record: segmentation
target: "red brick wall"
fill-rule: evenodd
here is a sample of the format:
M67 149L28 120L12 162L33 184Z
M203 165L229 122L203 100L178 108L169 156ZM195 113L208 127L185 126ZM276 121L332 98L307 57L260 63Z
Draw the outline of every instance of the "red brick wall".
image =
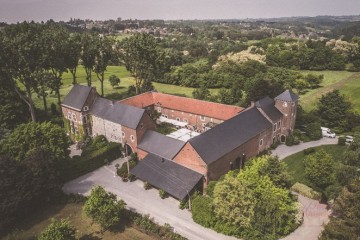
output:
M161 110L161 114L164 115L168 116L169 119L173 119L175 120L180 119L180 121L184 122L184 119L187 119L189 125L196 126L197 126L198 129L202 130L203 128L203 124L205 124L209 122L213 122L218 124L224 121L217 119L190 113L186 112L183 112L175 110L164 108L162 106ZM157 107L155 107L155 111L157 111Z
M122 125L122 130L125 134L125 136L122 140L122 143L125 144L125 143L131 146L133 152L136 152L137 150L137 139L136 130L123 126ZM132 142L131 137L132 136L134 136L134 140Z
M138 156L139 160L141 160L145 158L148 154L149 153L143 150L138 148L137 151Z
M207 171L207 167L205 163L191 145L190 143L186 143L182 149L180 151L175 157L173 160L177 163L202 174L206 175Z
M216 180L226 173L231 170L231 166L230 161L234 164L233 166L235 166L235 161L238 157L242 157L244 153L246 155L246 159L248 159L257 155L259 151L259 145L260 135L257 135L257 136L225 155L218 160L212 163L208 166L208 180Z
M276 100L275 105L284 115L281 122L281 134L286 136L291 132L294 130L296 116L297 108L297 102L287 102Z
M156 127L154 122L147 113L144 113L144 114L137 127L136 132L137 140L138 144L140 142L142 137L148 129L149 130L155 130Z

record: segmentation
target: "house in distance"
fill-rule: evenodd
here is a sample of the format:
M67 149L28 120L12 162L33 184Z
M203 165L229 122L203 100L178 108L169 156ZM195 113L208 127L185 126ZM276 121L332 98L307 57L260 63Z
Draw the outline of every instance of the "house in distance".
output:
M162 189L179 200L186 198L193 190L200 190L212 180L216 180L221 176L231 170L242 168L246 160L269 148L276 141L285 142L286 138L294 129L297 109L298 97L288 89L273 99L266 97L252 104L246 109L239 107L165 94L154 91L145 93L119 101L113 101L100 97L97 93L95 88L81 85L74 85L62 104L62 110L66 127L73 140L80 140L87 136L104 135L108 140L122 144L126 149L127 153L136 152L141 160L131 171L137 178L148 182L155 187ZM153 116L160 116L158 120L175 124L180 130L168 135L164 135L157 132Z

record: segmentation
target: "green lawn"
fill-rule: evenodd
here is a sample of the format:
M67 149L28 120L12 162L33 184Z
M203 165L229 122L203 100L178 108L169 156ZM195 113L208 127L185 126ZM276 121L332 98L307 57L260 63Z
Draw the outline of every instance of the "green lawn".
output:
M106 231L102 234L100 234L100 228L97 224L92 224L91 219L85 216L82 210L82 204L68 203L68 204L48 206L42 211L35 214L24 217L23 222L19 224L18 229L20 229L4 239L30 240L35 239L38 234L51 223L51 218L57 219L68 218L71 224L77 229L76 234L77 239L99 239L110 240L114 239L133 240L155 240L156 238L149 236L126 223L122 223L118 230L112 232Z
M355 109L360 110L360 101L359 97L360 89L360 73L356 73L344 71L300 71L301 73L306 74L312 73L318 75L324 74L324 79L320 88L310 90L305 94L300 96L300 103L307 112L315 108L318 100L322 95L335 89L340 89L341 93L345 94L349 96L349 100L354 104Z
M305 177L304 167L303 160L304 160L306 156L302 151L287 157L283 160L287 165L288 169L293 181L293 183L298 182L302 183L306 185L310 185L309 184ZM324 149L327 153L331 155L335 161L335 162L340 163L342 157L347 147L346 146L334 145L323 145L325 146L315 147L315 149Z
M130 85L134 85L134 80L124 66L109 66L105 75L104 90L105 97L110 99L119 100L123 98L125 93ZM192 97L193 88L171 85L167 84L157 83L154 82L153 84L156 90L160 92L188 97ZM72 86L72 77L71 73L64 73L63 78L63 85L61 88L61 94L62 98L71 90ZM84 68L80 65L77 70L77 82L80 84L86 85L86 76ZM108 77L113 74L117 75L122 80L119 87L112 88L108 81ZM92 77L93 80L92 85L96 87L99 93L100 91L100 82L97 78L95 73ZM49 94L48 99L48 107L52 103L56 103L57 100L55 94ZM34 95L34 101L36 106L41 109L43 109L42 100ZM216 94L219 89L211 89L211 94Z

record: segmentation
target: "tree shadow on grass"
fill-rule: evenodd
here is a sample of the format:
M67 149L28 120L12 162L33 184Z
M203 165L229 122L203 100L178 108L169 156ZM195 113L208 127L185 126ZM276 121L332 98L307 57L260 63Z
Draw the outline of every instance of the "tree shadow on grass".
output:
M86 234L79 238L79 240L101 240L102 238L98 236L94 235L94 233L90 233L92 234Z

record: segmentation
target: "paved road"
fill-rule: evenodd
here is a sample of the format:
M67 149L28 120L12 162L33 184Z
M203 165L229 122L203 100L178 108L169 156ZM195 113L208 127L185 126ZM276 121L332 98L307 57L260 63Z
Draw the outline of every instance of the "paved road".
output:
M303 224L292 233L283 239L284 240L316 240L320 234L323 229L323 225L329 222L329 212L326 208L326 205L322 204L315 200L310 199L303 196L299 195L299 202L303 205L304 209L304 220Z
M299 195L299 202L303 205L304 209L304 221L302 225L292 233L282 240L316 240L320 234L323 229L323 225L329 221L329 216L330 212L326 208L326 204L320 204L318 201L307 198L303 196ZM291 146L281 145L272 151L272 155L277 155L281 159L311 147L322 146L320 145L338 144L338 138L323 138L319 140L310 142L302 143L298 145Z
M274 150L272 151L272 155L276 155L281 159L283 159L293 154L301 151L308 148L313 147L319 146L323 145L336 144L338 143L338 139L337 137L335 138L323 138L319 140L315 141L307 142L292 146L287 146L284 144L279 146Z
M194 240L218 240L237 239L217 233L210 229L205 228L193 222L191 214L188 210L180 210L178 201L170 197L164 200L159 197L158 191L154 189L148 190L143 190L143 183L139 180L129 183L122 182L120 178L115 175L115 169L114 165L117 163L121 164L124 160L115 160L111 166L104 166L95 171L65 184L63 188L64 192L69 193L76 193L86 195L90 193L92 186L99 185L103 186L108 191L112 192L125 201L128 208L142 214L149 214L157 222L162 225L168 223L173 226L176 232L189 239Z

